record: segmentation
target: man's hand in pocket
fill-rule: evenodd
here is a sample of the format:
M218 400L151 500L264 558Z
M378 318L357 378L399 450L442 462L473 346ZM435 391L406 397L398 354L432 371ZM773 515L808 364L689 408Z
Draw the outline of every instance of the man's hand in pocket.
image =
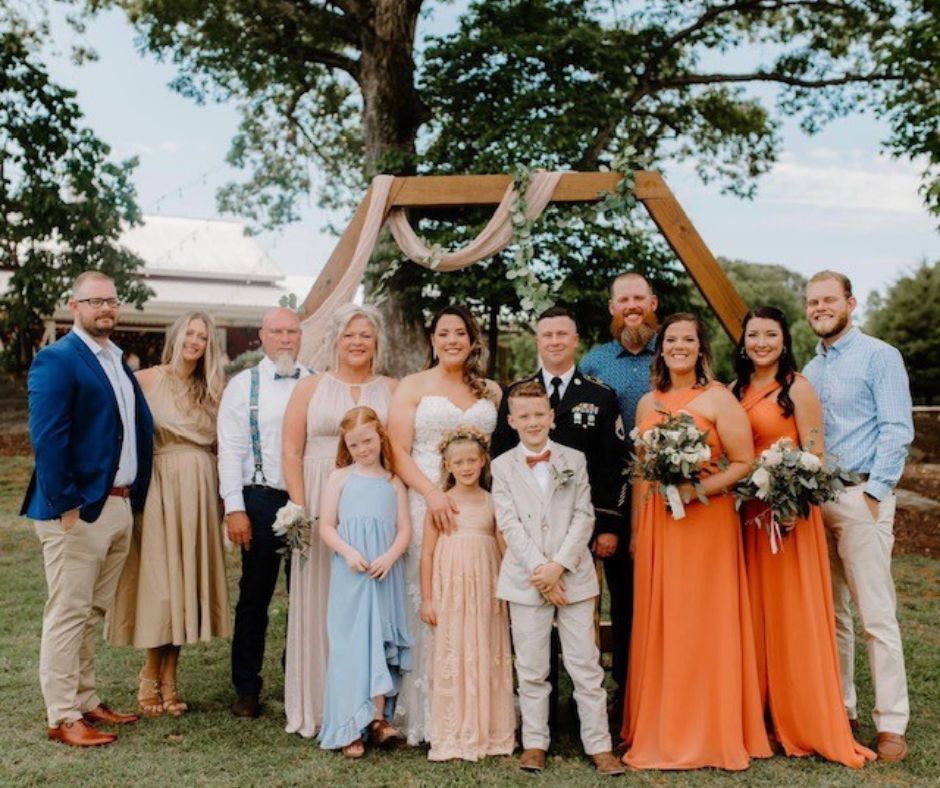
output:
M79 516L79 508L75 508L64 513L61 518L63 528L67 533L78 522Z

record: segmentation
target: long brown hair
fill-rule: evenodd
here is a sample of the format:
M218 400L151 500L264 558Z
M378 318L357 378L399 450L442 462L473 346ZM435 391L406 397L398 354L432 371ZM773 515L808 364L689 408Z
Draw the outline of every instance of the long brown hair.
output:
M373 425L380 439L381 447L380 460L382 467L391 474L395 474L393 452L388 434L375 411L367 406L357 406L346 412L341 421L339 427L340 436L336 456L336 468L350 467L354 462L345 441L345 437L348 432L360 426Z
M429 369L438 365L439 361L435 354L433 344L433 337L440 320L445 316L450 315L458 317L463 322L470 341L470 351L463 365L463 379L478 400L488 396L485 373L486 350L479 323L469 310L459 305L450 305L440 310L433 318L429 328L427 337L428 345L428 358L424 369Z
M662 392L669 391L672 385L670 373L663 356L664 337L669 326L679 322L692 322L695 328L700 347L695 366L696 386L706 386L712 381L711 360L711 354L707 334L701 320L695 314L684 312L669 315L663 322L656 336L653 362L650 373L651 385L654 390Z
M489 440L485 433L474 427L465 424L445 433L439 444L438 449L441 456L441 488L445 492L454 487L456 483L455 476L446 468L447 452L450 446L463 443L473 443L477 445L484 460L479 479L479 486L488 492L491 488L491 473L490 469Z

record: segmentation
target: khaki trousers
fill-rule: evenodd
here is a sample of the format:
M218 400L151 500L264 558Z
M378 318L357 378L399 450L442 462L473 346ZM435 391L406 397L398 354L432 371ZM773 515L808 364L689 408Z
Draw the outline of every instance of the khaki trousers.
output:
M549 699L551 688L548 678L550 666L550 641L553 621L557 620L563 662L573 684L580 722L582 743L586 754L591 755L612 750L607 714L607 694L603 686L604 673L600 665L600 655L595 639L594 616L596 597L559 608L546 604L535 606L511 602L509 606L518 680L518 690L522 724L523 747L547 750L550 742L549 717Z
M94 651L98 624L112 604L118 582L130 545L133 519L129 500L110 496L96 522L90 524L79 519L66 533L60 520L35 521L35 527L42 546L48 591L48 599L44 609L39 674L50 727L81 718L83 713L97 707L101 702L95 688Z
M909 718L909 706L903 649L896 613L896 595L891 569L891 556L894 539L893 530L896 502L893 493L880 503L878 520L874 520L864 498L863 484L848 488L838 501L823 505L823 514L828 536L837 642L845 707L850 718L857 719L857 698L854 677L855 640L850 601L854 602L863 628L874 689L873 719L878 731L904 734Z

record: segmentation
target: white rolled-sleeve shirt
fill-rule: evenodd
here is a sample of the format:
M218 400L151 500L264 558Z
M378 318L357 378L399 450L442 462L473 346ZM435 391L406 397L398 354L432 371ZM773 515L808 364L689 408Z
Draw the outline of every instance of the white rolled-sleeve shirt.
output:
M226 386L220 405L217 424L220 494L224 502L226 514L245 510L243 488L253 482L255 463L252 449L249 408L251 372L250 368L237 374ZM258 423L262 456L263 484L281 490L285 489L281 461L283 419L290 397L298 380L309 375L309 371L298 365L294 368L300 372L297 378L287 377L275 379L275 363L266 356L259 362Z
M114 342L108 339L106 347L99 344L76 322L72 330L86 345L96 357L108 379L114 394L122 424L123 439L121 444L119 461L113 485L117 487L130 487L135 482L138 470L136 435L136 396L134 387L122 364L123 352Z

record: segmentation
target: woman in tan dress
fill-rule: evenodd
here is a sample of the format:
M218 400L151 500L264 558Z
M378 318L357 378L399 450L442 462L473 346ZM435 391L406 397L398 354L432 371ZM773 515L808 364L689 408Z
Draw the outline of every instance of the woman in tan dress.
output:
M380 314L373 307L348 304L339 308L334 315L326 342L334 350L328 371L302 379L296 386L286 410L282 433L284 478L291 501L303 506L312 517L318 515L323 487L335 467L340 422L347 411L356 406L371 407L385 424L392 393L398 382L375 372L381 368L384 345ZM323 722L325 684L329 646L326 624L332 550L321 542L317 528L313 528L309 547L304 560L292 560L285 672L285 696L286 730L310 739L316 735Z
M136 373L153 415L155 436L153 474L144 510L135 525L132 542L105 633L112 644L147 648L147 659L139 676L138 706L145 716L182 715L188 708L177 693L176 678L180 646L230 635L231 627L219 510L216 459L212 450L216 434L216 415L224 379L215 325L208 315L196 312L182 315L168 331L161 365Z

